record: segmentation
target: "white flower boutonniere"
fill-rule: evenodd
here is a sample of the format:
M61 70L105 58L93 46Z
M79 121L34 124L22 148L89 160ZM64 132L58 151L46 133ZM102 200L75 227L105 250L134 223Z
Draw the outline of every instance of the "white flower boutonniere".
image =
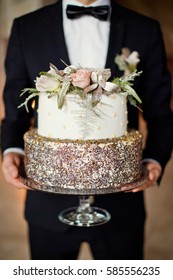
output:
M115 57L114 61L117 65L119 69L119 70L124 71L124 73L122 77L113 79L113 82L119 85L126 95L128 100L130 104L136 107L140 110L142 110L137 106L137 102L142 103L141 99L139 97L135 91L132 87L133 85L134 79L142 73L142 71L138 72L137 70L137 66L140 61L139 57L139 53L136 51L131 52L128 48L122 48L122 50L121 54L117 54Z
M122 48L122 53L120 55L116 55L115 60L115 62L118 66L121 71L124 71L124 75L127 76L129 75L137 69L137 65L140 61L139 57L139 53L136 51L131 52L128 48Z

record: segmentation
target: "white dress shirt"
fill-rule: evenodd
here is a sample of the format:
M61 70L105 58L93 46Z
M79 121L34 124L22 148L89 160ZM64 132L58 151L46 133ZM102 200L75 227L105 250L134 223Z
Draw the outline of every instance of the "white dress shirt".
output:
M110 16L107 21L102 21L93 17L94 16L86 15L76 19L68 19L66 15L66 9L67 5L86 6L78 1L74 0L63 0L63 25L66 44L70 61L71 64L75 65L79 64L83 67L105 68L106 59L107 55L109 38L110 24ZM98 0L86 7L92 6L110 5L110 0Z

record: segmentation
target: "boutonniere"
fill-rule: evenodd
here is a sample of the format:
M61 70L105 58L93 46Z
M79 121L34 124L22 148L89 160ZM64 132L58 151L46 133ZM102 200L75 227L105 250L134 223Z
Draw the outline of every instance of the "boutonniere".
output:
M113 79L113 83L117 84L121 87L121 91L125 91L124 92L127 97L127 99L130 103L132 105L136 107L140 110L142 110L137 106L137 102L141 104L142 102L141 100L133 88L133 83L136 77L141 75L142 71L138 71L137 68L138 63L140 62L139 53L136 51L131 52L130 49L126 48L122 48L121 54L117 54L115 57L114 61L117 65L119 69L119 70L124 72L122 77Z
M136 51L131 52L128 48L122 48L122 50L121 54L116 55L114 60L117 65L119 69L119 70L124 71L124 75L127 76L136 71L137 67L137 65L140 61L139 57L139 53Z

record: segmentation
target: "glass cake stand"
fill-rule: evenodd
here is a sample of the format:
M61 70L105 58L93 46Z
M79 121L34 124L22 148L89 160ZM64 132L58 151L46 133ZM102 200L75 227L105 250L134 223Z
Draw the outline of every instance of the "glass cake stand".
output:
M60 221L66 224L75 226L84 227L88 227L100 225L108 222L111 218L110 213L104 209L96 207L91 206L91 196L121 192L127 192L131 190L139 187L146 182L148 177L148 173L147 169L143 165L143 171L141 177L137 180L131 183L123 185L110 188L98 188L78 189L70 188L55 186L46 185L43 183L37 182L31 179L26 177L25 174L20 175L21 182L27 186L33 189L45 192L60 194L73 195L79 195L79 206L69 208L62 211L58 216Z

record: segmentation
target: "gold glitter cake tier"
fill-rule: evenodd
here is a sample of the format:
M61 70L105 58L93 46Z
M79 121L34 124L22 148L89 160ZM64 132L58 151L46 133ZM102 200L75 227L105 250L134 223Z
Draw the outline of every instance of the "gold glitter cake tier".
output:
M128 132L126 136L113 139L101 140L90 140L86 141L78 140L75 141L67 140L52 139L40 136L35 128L24 134L25 148L25 169L27 178L30 178L41 185L44 184L48 186L56 186L60 188L75 189L98 189L115 188L121 185L133 182L141 178L142 173L142 135L137 131Z

